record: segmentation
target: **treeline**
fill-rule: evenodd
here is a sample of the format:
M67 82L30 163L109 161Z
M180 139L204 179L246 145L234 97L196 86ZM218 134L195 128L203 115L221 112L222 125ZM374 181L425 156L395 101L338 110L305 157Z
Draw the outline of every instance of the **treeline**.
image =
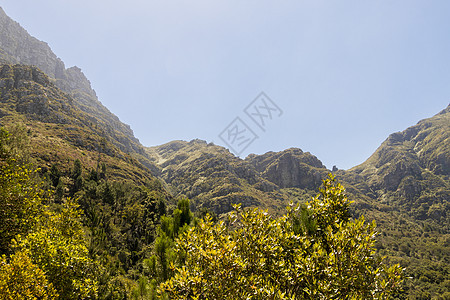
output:
M88 169L75 159L69 169L54 165L46 171L34 169L26 150L26 135L17 130L11 133L1 128L0 137L0 299L376 299L401 298L402 271L397 265L387 266L375 253L375 225L366 223L363 217L352 219L348 209L350 204L341 185L330 175L317 196L303 206L291 206L283 217L275 218L260 209L243 209L239 207L224 220L219 221L205 212L194 218L186 198L178 199L176 207L168 206L166 193L157 179L139 185L126 181L110 180L107 167L99 161L95 168Z

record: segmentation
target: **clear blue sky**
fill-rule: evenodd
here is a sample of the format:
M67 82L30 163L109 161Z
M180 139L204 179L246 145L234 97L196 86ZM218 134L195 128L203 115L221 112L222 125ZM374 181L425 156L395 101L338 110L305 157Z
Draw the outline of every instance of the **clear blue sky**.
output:
M142 143L148 147L177 139L188 140L199 138L224 146L218 135L237 115L252 128L259 137L241 156L298 147L315 155L328 167L349 168L366 160L390 133L402 130L444 109L450 101L450 1L386 1L324 1L204 0L200 1L88 0L0 0L0 4L8 15L20 23L32 35L47 42L68 67L78 65L90 80L102 103L132 128ZM264 133L242 111L262 90L283 110L283 115L271 121Z

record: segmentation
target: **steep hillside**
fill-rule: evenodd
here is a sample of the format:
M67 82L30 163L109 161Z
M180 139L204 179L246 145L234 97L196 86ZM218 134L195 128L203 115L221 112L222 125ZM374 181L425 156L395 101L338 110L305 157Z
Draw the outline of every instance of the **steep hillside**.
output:
M52 51L47 43L40 41L32 36L16 22L7 16L0 6L0 60L6 63L14 64L33 65L42 70L57 87L71 96L76 106L91 117L96 119L98 124L111 139L112 142L123 151L129 153L136 153L142 155L144 151L138 140L134 137L133 132L129 126L123 123L103 105L98 99L89 81L78 67L73 67L66 69L64 64Z
M366 162L349 170L349 181L354 183L364 192L379 200L380 202L397 208L419 220L431 219L443 224L450 225L448 212L450 207L450 106L429 119L422 120L418 124L407 129L390 135Z
M66 161L80 159L86 167L97 168L98 163L105 163L111 171L110 175L115 178L122 178L140 183L153 178L149 170L116 145L115 141L106 133L98 120L91 115L79 109L71 95L65 93L53 84L48 76L33 66L2 64L0 68L0 124L4 126L11 126L15 124L24 124L27 128L29 137L33 146L31 151L41 167L48 170L53 163L68 167Z
M339 171L338 175L347 185L353 185L360 195L367 195L371 207L364 211L365 215L377 221L381 233L377 247L380 254L388 256L390 260L401 263L406 269L406 274L410 277L407 281L408 299L447 299L441 297L448 288L450 280L449 256L450 250L450 182L449 178L450 146L450 106L438 114L402 131L390 135L367 161L347 171Z
M83 234L90 259L96 261L96 269L89 272L98 272L99 294L104 299L123 299L129 291L130 285L141 267L142 262L148 255L156 235L156 228L162 215L166 214L166 206L171 199L159 180L151 174L150 170L129 154L123 151L110 136L104 132L99 120L79 108L72 96L60 90L47 75L34 66L2 64L0 68L0 124L2 131L0 146L4 149L10 149L9 143L21 151L20 158L32 163L32 168L37 168L40 186L48 196L47 204L53 209L58 210L69 197L75 199L83 212L81 220L85 230ZM10 132L4 135L4 128Z

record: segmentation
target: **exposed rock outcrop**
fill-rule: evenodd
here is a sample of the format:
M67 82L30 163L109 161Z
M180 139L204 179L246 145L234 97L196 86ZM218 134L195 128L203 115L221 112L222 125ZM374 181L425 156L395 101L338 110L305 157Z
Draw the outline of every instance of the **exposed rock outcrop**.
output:
M89 81L79 67L66 68L63 62L52 51L48 44L33 37L18 23L9 18L1 7L0 9L0 61L15 64L32 65L37 67L45 73L61 90L70 94L79 108L98 120L105 131L116 141L116 145L126 152L144 154L144 150L138 139L134 137L133 132L129 126L123 123L103 105L98 99Z

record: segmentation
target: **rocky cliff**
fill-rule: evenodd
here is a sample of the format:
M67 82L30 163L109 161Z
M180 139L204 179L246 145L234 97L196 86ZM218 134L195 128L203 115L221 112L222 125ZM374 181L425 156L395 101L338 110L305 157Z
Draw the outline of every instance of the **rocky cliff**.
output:
M391 134L367 161L353 168L346 172L342 172L343 176L359 187L361 191L384 203L397 207L420 219L432 218L450 224L448 212L450 208L450 105L448 107L433 117L421 121L417 124L401 132Z
M18 23L14 21L6 15L2 8L0 8L0 61L7 63L15 64L32 65L37 67L49 76L50 80L63 91L71 95L76 105L82 110L98 120L106 134L112 137L116 145L126 152L130 153L134 152L143 155L144 151L138 140L134 137L133 132L129 126L123 123L103 105L98 99L89 81L78 67L72 67L67 69L62 61L53 53L48 44L33 37Z
M132 180L137 184L155 180L148 168L141 164L121 148L117 146L117 141L105 133L104 128L98 119L80 109L72 95L66 93L56 86L52 79L35 66L23 65L0 64L0 126L4 126L14 131L17 125L25 129L32 146L31 153L36 163L44 172L50 169L52 165L56 165L68 172L72 161L79 159L86 168L93 170L98 169L101 163L109 170L110 179Z
M308 152L304 153L301 149L296 148L292 148L279 152L269 152L263 155L249 155L245 160L255 167L257 171L261 173L262 177L282 188L317 189L321 184L328 171L321 161Z

